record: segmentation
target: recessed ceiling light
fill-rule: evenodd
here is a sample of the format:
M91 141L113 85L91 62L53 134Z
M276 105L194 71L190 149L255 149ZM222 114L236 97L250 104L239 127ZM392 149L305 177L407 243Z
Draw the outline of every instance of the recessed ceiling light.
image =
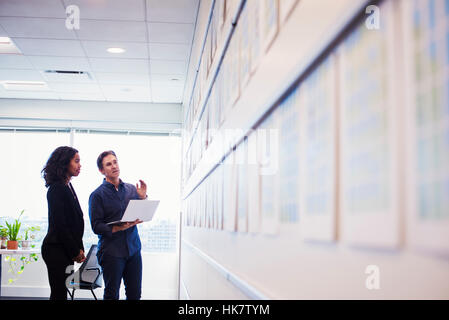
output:
M124 53L126 50L122 48L118 47L110 47L112 48L108 48L107 51L107 52L112 53Z
M0 37L0 45L9 44L11 43L11 39L8 37Z
M5 89L5 90L34 91L45 91L49 90L48 86L46 82L38 81L18 81L6 80L8 81L3 81L1 82Z

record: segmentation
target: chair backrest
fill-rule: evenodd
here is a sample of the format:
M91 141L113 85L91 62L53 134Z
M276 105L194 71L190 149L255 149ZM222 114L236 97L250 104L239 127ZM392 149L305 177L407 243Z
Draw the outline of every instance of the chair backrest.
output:
M89 251L85 260L82 264L79 269L80 275L80 280L84 282L91 283L95 283L98 278L101 275L102 271L97 259L97 245L92 245Z

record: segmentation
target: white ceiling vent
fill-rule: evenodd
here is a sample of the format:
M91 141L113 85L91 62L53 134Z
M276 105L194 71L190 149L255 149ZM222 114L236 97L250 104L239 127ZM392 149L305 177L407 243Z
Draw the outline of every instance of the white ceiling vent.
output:
M89 72L85 71L80 71L60 70L44 70L43 74L47 81L54 82L91 82L94 80L93 79Z

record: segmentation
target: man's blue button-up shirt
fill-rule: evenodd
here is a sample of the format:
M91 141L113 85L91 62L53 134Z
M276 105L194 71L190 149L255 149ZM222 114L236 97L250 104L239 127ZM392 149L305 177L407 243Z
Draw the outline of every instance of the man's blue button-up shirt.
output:
M92 228L94 232L99 237L98 250L98 255L107 254L116 257L129 257L141 250L141 243L136 225L123 231L112 233L112 226L106 224L109 222L121 220L127 206L131 199L139 199L135 185L122 182L121 179L117 191L114 185L108 182L104 179L103 183L94 191L91 194L89 200L89 215Z

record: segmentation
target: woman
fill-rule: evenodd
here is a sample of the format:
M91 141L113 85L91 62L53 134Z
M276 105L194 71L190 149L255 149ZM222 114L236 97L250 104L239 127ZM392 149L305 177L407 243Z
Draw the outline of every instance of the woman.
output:
M50 300L67 300L67 291L65 282L67 277L66 270L70 273L71 269L66 267L73 266L74 261L79 263L85 260L82 238L84 230L84 226L83 213L81 209L75 192L70 182L71 178L79 175L81 166L78 151L72 147L63 146L54 150L42 171L43 178L45 179L45 186L48 187L47 197L48 205L48 229L47 234L43 241L42 248L42 256L47 266L49 280L51 291Z

